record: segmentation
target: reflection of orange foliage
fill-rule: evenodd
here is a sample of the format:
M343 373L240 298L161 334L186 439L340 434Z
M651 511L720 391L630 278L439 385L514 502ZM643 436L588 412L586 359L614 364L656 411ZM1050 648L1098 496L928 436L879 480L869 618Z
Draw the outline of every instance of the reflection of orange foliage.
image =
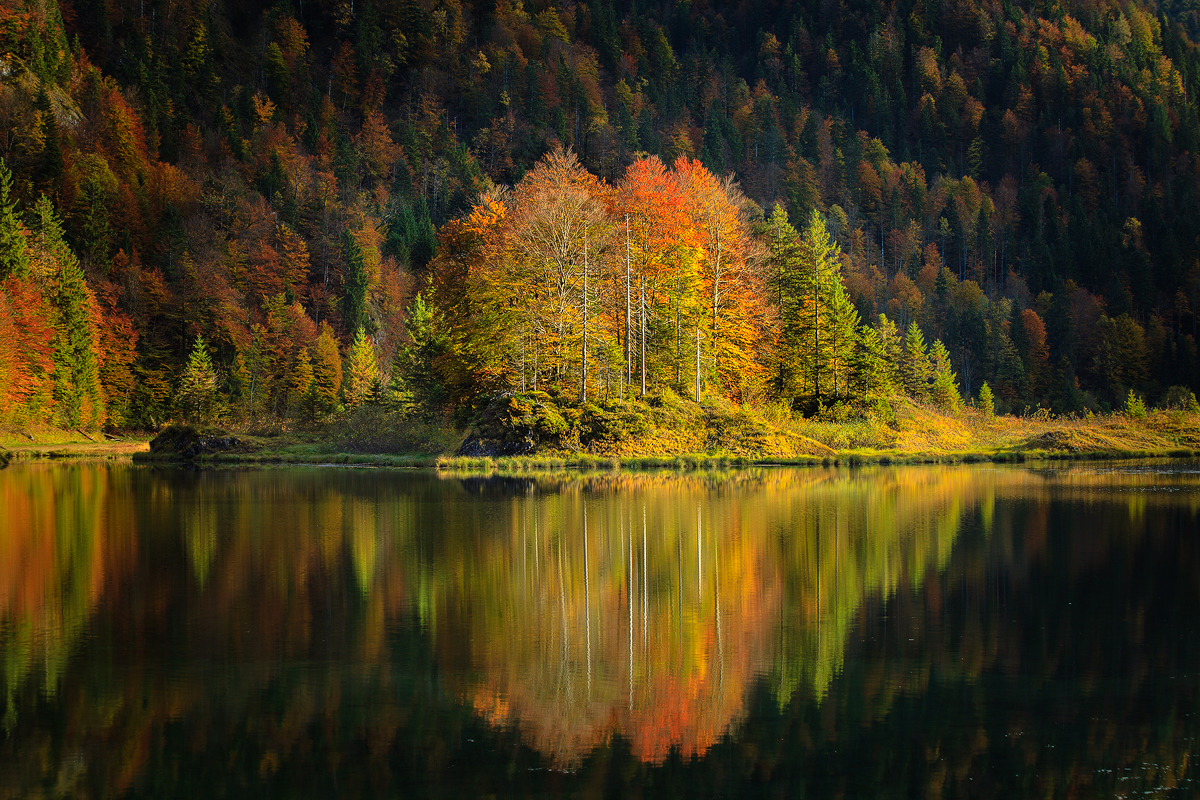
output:
M540 480L523 496L454 503L456 488L353 472L210 472L180 477L105 466L23 464L0 472L0 668L11 669L18 653L16 681L45 667L48 689L59 692L65 718L52 734L26 716L17 722L26 763L0 773L0 796L26 796L53 777L67 794L120 795L143 779L176 720L198 753L229 735L229 720L252 720L246 748L263 774L322 757L312 751L314 729L370 748L362 768L386 784L389 748L430 702L427 685L411 689L412 664L393 665L390 635L414 613L436 648L438 680L459 681L467 702L483 720L518 725L527 742L558 764L572 764L616 734L628 738L636 758L660 762L674 747L685 757L702 755L738 720L749 683L799 653L802 668L818 657L837 659L867 593L891 597L899 620L955 674L1018 669L1022 635L985 602L962 632L940 625L946 598L958 591L958 577L926 581L925 610L909 609L922 576L937 575L962 513L978 513L1005 570L1017 578L1047 547L1049 517L1041 513L1006 519L1017 503L993 504L996 497L1042 506L1050 498L1078 501L1100 520L1126 504L1131 516L1180 499L1179 493L1139 491L1168 482L1194 488L1197 476L983 468L766 470L720 476L624 475ZM872 662L854 683L824 698L829 716L882 719L900 695L925 692L932 672L904 659ZM96 608L104 607L102 632L114 645L111 670L65 669ZM1082 568L1113 558L1128 538L1154 529L1100 524L1097 534L1071 546L1085 548ZM171 630L170 664L155 647L182 606L195 613L184 630ZM990 565L968 552L959 567L973 585ZM79 753L87 768L74 775L58 774L61 753ZM417 703L385 702L363 713L364 699L420 694ZM215 652L237 662L237 669L204 674ZM183 550L190 573L159 568ZM138 536L138 523L147 520L173 535ZM982 728L962 738L971 754L984 746ZM444 767L441 744L429 748L430 767ZM580 516L585 504L589 521L586 558ZM1146 654L1139 664L1163 663L1160 652ZM1191 490L1185 503L1196 511L1200 495ZM33 627L35 639L13 640Z
M103 479L89 473L87 481L49 465L37 465L9 473L10 480L0 482L0 619L22 618L62 623L64 611L61 607L64 591L77 588L71 583L86 575L81 594L89 609L101 592L105 574L102 530L103 514L97 514L91 530L84 529L76 538L63 541L58 534L60 528L73 527L86 520L78 509L93 509L102 503L106 488ZM47 505L47 493L62 502ZM72 545L85 545L82 552L72 551ZM73 567L80 571L65 575Z
M597 479L590 488L623 488L625 493L587 501L590 511L586 561L582 527L578 520L580 495L574 491L520 505L503 524L511 533L488 539L489 551L478 556L484 573L466 576L472 590L462 592L484 604L464 614L472 628L470 666L485 673L483 682L468 689L470 701L489 721L518 725L527 741L558 763L570 764L617 732L630 740L634 754L645 761L661 761L675 747L686 755L703 755L740 715L747 684L767 661L773 621L778 617L780 576L770 552L771 538L747 533L762 528L752 505L716 501L703 482L662 476L645 478L630 487L614 476ZM533 530L535 512L547 527ZM495 571L502 563L514 569L505 575ZM642 527L643 501L647 520L644 537Z

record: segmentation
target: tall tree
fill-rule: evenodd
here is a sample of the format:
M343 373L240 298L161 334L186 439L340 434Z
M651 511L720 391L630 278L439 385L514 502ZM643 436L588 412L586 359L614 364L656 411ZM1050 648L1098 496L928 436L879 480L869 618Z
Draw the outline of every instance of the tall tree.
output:
M312 351L312 383L311 390L315 415L325 415L333 412L337 406L343 379L343 369L336 339L328 323L323 321Z
M216 412L218 401L217 391L218 379L205 341L202 336L197 336L195 340L176 392L175 401L176 409L185 422L204 424L212 421Z
M28 264L26 239L17 212L17 202L12 193L13 176L4 159L0 157L0 283L11 275L23 276L27 270Z
M901 374L905 392L915 400L924 401L929 398L930 385L933 374L928 352L921 329L915 321L910 323L903 342L901 365Z
M858 315L844 293L839 272L840 247L831 238L821 214L814 210L799 241L785 251L790 255L780 265L779 290L784 358L790 358L795 364L791 394L819 398L836 395L848 389L847 372L854 343L854 331Z
M348 229L343 232L342 240L343 252L346 264L342 302L343 327L347 331L360 332L367 323L367 294L369 287L369 280L364 253L357 237Z
M700 252L699 269L702 289L706 298L707 316L704 326L709 349L710 371L724 390L737 393L746 382L756 380L761 370L756 354L764 321L760 312L764 305L765 288L751 262L751 248L747 227L742 215L742 206L746 199L735 181L717 179L698 161L680 157L673 167L683 192L688 213L697 232Z
M348 353L346 366L344 387L347 406L352 408L360 406L367 402L375 391L379 378L379 374L375 350L373 341L366 334L364 330L360 328L357 333Z
M617 233L623 236L624 273L623 277L624 303L617 306L623 318L626 341L626 380L632 386L636 369L640 376L640 385L645 386L647 378L647 357L657 362L649 370L653 381L659 369L667 375L679 373L678 348L670 348L674 341L672 320L693 304L682 292L696 287L678 279L676 270L685 268L685 251L696 244L695 228L686 214L685 201L676 175L667 171L658 157L642 157L632 163L610 197L610 214L618 222ZM650 330L659 329L663 335L649 344L644 340L642 320L648 315L652 322ZM643 294L648 304L643 310ZM667 324L655 325L657 319Z
M582 371L583 321L596 301L596 294L584 295L584 248L594 254L603 248L609 231L602 201L602 187L598 180L584 169L572 152L560 149L549 154L513 190L507 237L507 292L520 292L519 306L526 326L538 340L535 345L541 353L551 381L560 385L589 379Z
M94 426L105 422L105 410L99 378L95 299L78 261L64 240L62 224L49 198L42 194L34 208L34 225L30 263L31 273L46 279L54 314L54 379L57 422L67 427Z

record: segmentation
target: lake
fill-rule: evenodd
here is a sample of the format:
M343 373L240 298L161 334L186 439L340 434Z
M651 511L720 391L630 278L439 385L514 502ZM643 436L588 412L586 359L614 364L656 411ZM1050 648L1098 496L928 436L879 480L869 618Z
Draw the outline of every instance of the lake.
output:
M1200 791L1200 465L1184 462L1032 466L987 465L743 470L717 473L609 473L498 477L330 468L203 470L89 463L17 463L0 473L0 797L449 797L486 796L1195 797Z

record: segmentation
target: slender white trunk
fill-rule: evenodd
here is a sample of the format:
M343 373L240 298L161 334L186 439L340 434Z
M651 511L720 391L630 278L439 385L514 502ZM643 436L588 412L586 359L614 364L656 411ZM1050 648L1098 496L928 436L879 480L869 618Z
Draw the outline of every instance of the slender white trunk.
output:
M587 348L588 340L588 240L585 233L584 251L583 280L582 317L583 322L581 396L581 402L587 403L588 352Z
M644 277L640 285L640 322L641 322L640 345L641 396L646 396L646 354L645 350L646 342L646 314Z
M631 273L630 250L630 230L628 213L625 217L626 236L625 283L625 300L626 312L625 317L626 327L625 331L626 361L625 377L627 385L632 383L632 360L633 356L631 336L632 332L631 307Z

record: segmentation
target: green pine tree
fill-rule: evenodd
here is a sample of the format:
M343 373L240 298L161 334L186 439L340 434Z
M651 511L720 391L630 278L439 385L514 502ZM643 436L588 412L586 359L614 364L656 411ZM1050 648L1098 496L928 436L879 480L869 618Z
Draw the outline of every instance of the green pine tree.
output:
M853 327L858 320L841 301L845 299L838 268L840 248L831 238L821 214L814 210L803 233L798 239L781 208L776 208L769 226L775 289L782 319L782 330L776 382L782 394L795 396L828 397L841 392L853 345ZM840 368L843 374L834 376Z
M433 305L425 301L423 294L418 293L409 308L406 326L410 341L397 357L399 372L404 388L411 394L413 402L424 414L433 415L440 411L447 402L447 395L440 377L439 362L449 350L449 342L443 317Z
M366 303L367 291L369 287L364 255L357 239L348 229L343 235L343 250L347 266L344 282L342 305L343 323L347 331L359 331L366 325Z
M340 353L336 340L328 323L322 323L320 332L314 345L312 363L313 379L311 391L313 395L314 415L321 416L331 414L336 410L343 381L343 372Z
M195 340L192 350L177 389L175 403L177 411L185 422L196 424L207 424L215 418L218 407L218 378L214 368L203 337L198 335Z
M957 413L961 407L961 398L957 385L957 377L951 367L951 361L949 353L940 340L935 341L930 353L933 370L933 378L931 398L939 408L952 413Z
M768 222L767 231L767 242L770 254L769 265L769 279L774 299L784 318L783 329L775 359L773 380L776 392L782 395L798 395L797 386L799 375L794 354L799 345L794 324L790 324L799 313L798 308L799 301L795 294L798 289L796 277L800 269L800 249L797 232L789 222L787 213L782 205L776 205Z
M994 417L995 411L994 395L988 382L984 381L980 388L977 406L984 414L988 418Z
M27 245L17 213L16 199L12 195L12 174L4 160L0 157L0 282L11 275L24 276L28 269Z
M832 283L828 314L829 375L832 380L830 394L834 397L848 397L851 392L851 373L860 330L860 318L857 310L846 293L839 279L834 279Z
M56 118L51 101L44 85L40 89L34 104L40 115L42 138L42 149L39 157L36 178L37 187L55 194L64 168L61 139Z
M929 399L931 382L933 372L923 334L915 321L910 324L904 339L901 360L901 374L904 390L913 400L924 401Z
M378 367L373 343L362 328L359 328L347 358L344 388L347 407L358 407L369 401L379 379Z
M34 206L33 252L37 260L48 272L51 303L54 309L54 379L57 423L66 427L95 426L105 422L105 412L99 377L99 358L97 353L93 320L94 298L86 282L82 268L64 239L62 225L50 200L43 194Z

